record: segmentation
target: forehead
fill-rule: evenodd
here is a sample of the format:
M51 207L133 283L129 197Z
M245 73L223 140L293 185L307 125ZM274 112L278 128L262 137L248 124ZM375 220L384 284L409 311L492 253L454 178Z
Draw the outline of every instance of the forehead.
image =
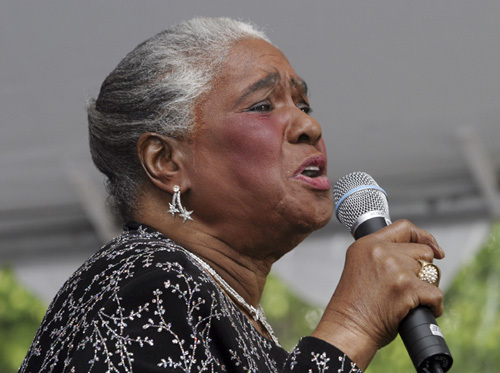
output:
M277 48L264 40L258 39L246 39L238 42L230 49L224 65L225 68L238 67L241 63L248 64L260 59L263 59L267 61L273 61L277 63L284 63L289 65L288 61L284 54Z
M224 63L223 64L216 80L224 85L236 83L240 86L246 86L257 83L261 79L277 84L281 81L287 81L291 85L300 89L306 91L306 86L303 80L296 74L285 55L277 48L265 41L257 39L247 39L239 42L232 47Z

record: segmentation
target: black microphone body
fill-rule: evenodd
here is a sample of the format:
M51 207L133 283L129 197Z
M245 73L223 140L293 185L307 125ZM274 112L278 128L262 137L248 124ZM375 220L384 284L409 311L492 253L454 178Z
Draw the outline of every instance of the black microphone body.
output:
M368 174L358 172L347 175L338 181L334 188L334 196L336 204L336 214L339 220L350 229L351 233L356 240L362 237L375 232L391 223L389 215L386 193ZM409 312L399 325L399 333L417 372L447 372L451 367L453 360L443 335L430 309L426 307L420 306ZM349 207L342 209L342 204L348 202Z

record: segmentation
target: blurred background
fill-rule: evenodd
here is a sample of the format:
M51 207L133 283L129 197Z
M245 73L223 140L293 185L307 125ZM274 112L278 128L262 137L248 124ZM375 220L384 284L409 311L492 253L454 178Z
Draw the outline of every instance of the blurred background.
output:
M121 229L106 210L102 176L93 168L88 150L85 106L88 99L97 95L102 81L126 53L148 37L177 22L195 16L228 16L256 23L287 56L295 70L308 82L313 113L322 125L329 156L328 174L332 182L352 171L367 171L388 192L392 219L408 218L434 234L448 255L439 264L443 272L442 284L448 308L440 323L456 362L452 372L498 372L500 340L500 233L497 223L500 216L500 1L460 0L336 0L306 3L298 0L209 1L205 0L178 1L60 0L0 0L0 372L16 372L50 301L70 274L92 253ZM353 239L335 219L277 263L262 302L287 348L315 325L335 286L342 270L345 251ZM368 372L413 371L399 340L380 351Z

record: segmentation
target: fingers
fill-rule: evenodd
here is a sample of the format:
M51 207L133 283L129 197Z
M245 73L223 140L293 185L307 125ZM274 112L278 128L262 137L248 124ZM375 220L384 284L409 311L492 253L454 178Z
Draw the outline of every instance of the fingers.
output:
M416 286L415 293L417 296L416 302L418 302L414 308L418 306L425 306L431 309L432 313L436 318L442 315L443 311L443 292L438 287L421 280L420 279Z
M445 256L444 250L440 247L433 235L426 231L416 226L407 220L399 220L375 233L380 239L394 242L395 243L416 243L425 245L432 249L433 257L440 259L444 258Z
M380 277L381 282L385 281L392 294L407 294L409 309L422 305L429 307L437 318L443 312L442 300L443 296L441 290L435 286L421 280L418 276L423 265L418 260L422 260L432 263L434 258L440 259L444 257L444 253L434 237L428 232L418 227L406 220L400 220L389 226L384 228L373 234L359 239L352 247L355 250L361 249L367 251L355 253L354 256L363 255L365 260L375 264L380 273L386 273L385 277ZM361 244L356 248L356 243Z
M442 299L443 295L440 289L419 279L418 274L422 267L419 258L431 263L434 258L444 258L444 253L432 235L407 221L403 220L356 240L347 251L344 270L336 290L326 310L319 329L325 329L324 335L330 335L334 329L328 327L329 323L341 322L349 326L349 330L355 330L358 336L365 336L379 348L387 344L397 335L398 325L411 309L421 306L427 306L437 318L443 311Z
M431 263L434 258L434 251L428 245L415 243L397 243L389 241L381 240L380 237L374 235L370 235L357 240L356 245L352 246L354 250L366 250L365 256L373 258L375 260L384 260L385 257L396 255L402 257L398 260L409 260L420 269L421 265L417 260L421 259Z

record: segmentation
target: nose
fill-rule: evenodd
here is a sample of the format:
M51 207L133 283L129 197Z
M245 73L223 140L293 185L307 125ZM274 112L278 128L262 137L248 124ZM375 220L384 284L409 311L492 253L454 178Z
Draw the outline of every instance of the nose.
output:
M312 117L308 114L297 108L294 115L291 119L289 127L286 134L288 141L295 144L304 143L314 145L316 145L321 138L322 134L322 130L320 125L317 120Z

